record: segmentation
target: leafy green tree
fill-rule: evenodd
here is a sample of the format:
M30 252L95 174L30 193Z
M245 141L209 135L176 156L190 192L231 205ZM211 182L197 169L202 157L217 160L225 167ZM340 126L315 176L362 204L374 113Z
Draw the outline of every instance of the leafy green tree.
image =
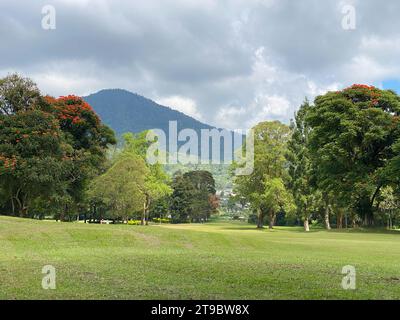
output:
M394 92L363 85L355 85L338 92L330 92L315 99L315 105L310 108L307 117L307 123L312 129L309 139L309 144L313 161L317 170L318 184L325 193L330 192L335 195L346 208L352 208L363 220L365 225L372 225L374 220L374 203L381 189L388 183L389 177L386 170L396 155L394 147L400 136L400 99Z
M277 207L284 207L289 203L283 203L281 200L290 201L289 194L286 189L286 184L288 180L287 163L286 157L287 151L287 144L290 138L290 128L278 121L260 123L253 128L254 136L254 169L251 175L243 176L238 176L234 178L235 188L235 192L241 197L247 200L251 205L253 210L257 212L258 216L257 228L263 228L265 217L269 217L269 227L273 228L275 221L277 211ZM279 191L277 198L272 197L271 190Z
M142 207L145 200L145 195L143 191L145 189L146 177L150 172L142 158L138 156L125 154L118 159L109 170L102 175L94 179L88 191L89 197L94 200L99 199L110 209L108 216L114 219L120 219L127 220L132 217L135 212Z
M67 148L63 141L63 135L56 120L52 115L39 110L20 111L14 114L0 115L0 184L3 191L11 205L13 214L17 211L20 216L27 216L29 208L35 198L41 198L49 200L55 194L65 194L67 187L66 179L71 169L71 162L65 156Z
M0 185L2 197L7 198L0 201L8 203L13 213L17 210L21 216L29 216L28 209L33 206L36 211L50 211L48 205L54 205L53 210L55 214L61 206L66 214L72 206L77 207L81 206L83 192L90 178L96 175L104 162L106 151L109 145L115 143L115 138L113 133L108 127L104 126L89 105L80 98L73 96L63 97L56 99L49 97L42 97L36 85L29 79L14 74L0 80Z
M43 98L42 98L39 90L34 82L28 78L21 77L17 74L12 74L0 80L0 114L7 116L13 115L17 113L31 110L39 106L44 107L45 105Z
M215 181L211 173L207 171L201 170L196 171L192 171L184 173L183 177L191 183L193 187L193 192L191 196L191 220L199 222L202 221L207 221L212 213L216 211L215 204L215 196L216 192L215 187Z
M382 188L379 201L379 206L381 210L385 216L387 224L387 228L389 229L393 229L394 223L393 225L393 220L399 215L400 203L398 196L395 193L394 189L390 186L385 186L387 187Z
M154 201L150 206L149 213L149 217L152 218L158 218L162 219L163 218L167 218L169 214L170 202L170 197L169 195L160 198Z
M90 180L96 176L105 169L103 165L106 163L106 155L108 148L112 145L116 144L116 139L112 130L102 123L100 119L89 104L79 97L71 95L56 99L48 96L44 98L51 108L52 113L56 117L63 132L66 142L70 147L69 151L67 155L73 167L68 178L69 182L68 193L75 203L79 205L85 203L84 194Z
M275 177L277 178L267 179L264 182L264 192L261 196L259 206L264 212L268 212L269 218L269 228L273 229L277 214L279 211L283 211L287 213L293 212L294 208L294 204L292 196L285 186L284 182L281 178Z
M165 172L161 164L158 163L154 164L149 164L146 159L147 150L151 143L146 138L148 131L146 131L136 134L128 133L124 135L125 144L121 154L131 154L139 156L143 161L148 169L145 179L145 183L143 186L142 192L145 196L143 205L142 224L148 224L151 204L160 199L171 194L172 190L170 186L170 181L169 177Z
M172 187L173 191L171 196L170 205L170 210L172 218L172 222L174 223L189 222L191 217L192 209L191 202L192 204L192 194L195 192L193 184L181 174L177 174L174 178L172 183Z
M174 222L184 222L188 221L197 222L207 221L212 214L215 213L219 205L219 201L216 195L215 185L215 181L211 173L203 170L197 171L190 171L183 174L184 175L176 175L172 186L174 191L173 191L171 199L171 211Z
M309 231L309 221L311 218L312 214L317 212L320 202L321 194L318 190L313 175L313 167L310 152L308 145L308 141L310 133L310 129L305 121L307 113L310 109L310 106L307 100L306 100L295 115L295 119L291 124L292 135L288 143L288 152L287 157L289 162L290 188L293 194L295 203L297 208L297 215L301 218L304 223L304 227L305 231ZM329 211L326 211L325 221L327 229L330 229L329 216Z

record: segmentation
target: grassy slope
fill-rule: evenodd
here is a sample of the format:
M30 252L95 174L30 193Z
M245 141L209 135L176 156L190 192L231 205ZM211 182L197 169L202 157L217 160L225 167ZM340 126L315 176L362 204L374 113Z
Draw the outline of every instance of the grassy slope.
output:
M400 233L337 232L315 231L307 234L296 228L278 228L274 231L258 231L246 224L235 223L196 225L141 226L109 225L90 225L26 220L0 216L0 299L71 299L75 298L96 299L282 299L333 299L337 298L400 299ZM357 267L357 291L346 291L341 288L341 267L349 264ZM41 268L49 263L57 268L57 290L43 290L41 286Z

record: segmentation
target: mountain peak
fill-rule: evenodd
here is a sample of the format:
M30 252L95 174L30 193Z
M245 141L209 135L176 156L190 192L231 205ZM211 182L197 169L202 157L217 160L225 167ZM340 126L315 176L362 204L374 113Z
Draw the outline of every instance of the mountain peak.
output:
M213 127L203 123L183 113L165 106L160 105L152 100L135 93L122 89L104 89L99 91L84 98L94 109L98 114L104 123L110 126L119 135L127 132L131 132L135 133L151 129L160 129L168 133L169 121L176 121L178 125L178 131L187 128L193 129L199 132L202 129L211 129Z

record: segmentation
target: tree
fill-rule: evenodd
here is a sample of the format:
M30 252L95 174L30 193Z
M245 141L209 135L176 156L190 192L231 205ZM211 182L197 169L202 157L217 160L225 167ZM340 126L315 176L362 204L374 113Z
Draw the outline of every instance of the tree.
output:
M185 222L189 220L193 222L198 222L207 221L212 213L216 212L219 205L219 200L216 195L215 184L215 180L210 172L202 170L192 171L187 172L182 175L178 174L175 178L173 184L173 191L171 199L171 211L174 222Z
M150 207L153 202L171 194L172 190L169 185L170 183L168 175L165 172L161 164L158 163L154 164L149 164L146 160L146 156L147 150L151 143L146 138L148 131L145 131L137 134L128 133L123 136L125 144L121 154L136 155L142 159L148 169L142 191L144 197L142 219L142 225L148 225Z
M10 116L20 112L28 111L37 108L41 105L44 106L43 99L41 95L39 90L34 82L28 78L21 77L17 74L12 74L0 80L0 114L6 116Z
M171 196L170 205L170 210L173 224L174 223L189 222L191 217L192 209L191 203L192 200L191 195L195 192L193 184L181 174L177 174L174 178L172 183L172 187L173 191Z
M261 196L259 206L263 211L268 213L269 219L269 228L273 229L275 222L277 213L280 211L284 211L288 214L294 210L294 204L292 196L285 186L283 180L277 177L271 179L267 178L264 182L264 192Z
M116 139L114 133L110 128L103 124L90 105L81 98L73 95L70 95L56 99L48 96L44 98L50 106L50 110L58 120L60 127L64 134L66 142L71 146L67 156L70 160L73 167L68 178L69 184L68 192L76 204L84 202L84 191L87 187L90 180L96 176L104 169L103 165L106 160L106 153L109 146L116 144Z
M290 137L290 128L278 121L264 122L260 123L253 128L254 136L254 169L251 175L243 176L238 176L234 178L235 192L241 197L247 200L251 205L253 210L257 212L258 216L257 228L263 228L264 218L268 215L270 228L273 228L275 220L277 203L284 208L284 205L280 199L289 200L286 190L286 184L288 180L287 163L286 157L287 151L287 144ZM271 190L279 190L281 193L278 198L274 199L271 194ZM273 179L280 179L279 182ZM280 189L283 185L284 189ZM273 200L273 203L268 202Z
M315 105L310 108L307 117L307 122L311 129L309 144L318 179L318 184L325 193L331 192L348 208L352 208L363 220L365 225L372 225L374 220L374 203L382 187L388 184L388 175L386 171L396 154L393 146L399 141L400 133L400 98L392 91L381 90L374 87L362 85L354 85L341 91L328 93L315 99Z
M114 219L122 218L124 220L128 220L143 204L145 200L145 195L144 193L146 176L150 173L142 158L137 156L125 154L119 157L112 167L102 175L94 179L88 192L91 199L101 199L104 204L111 210L108 216Z
M60 206L64 206L63 211L68 212L68 207L79 206L80 202L84 203L83 192L90 178L97 174L102 166L108 146L116 142L113 132L107 127L103 125L98 117L87 103L80 98L73 96L63 97L56 99L49 97L43 97L35 84L29 79L14 74L0 80L0 181L1 195L7 199L1 201L13 211L18 210L21 216L26 216L33 203L35 210L50 211L49 205L55 205L52 209L56 213Z
M393 229L393 221L396 217L398 215L400 206L400 202L394 191L394 189L390 186L389 186L382 188L382 189L380 197L379 206L383 213L386 217L387 223L387 228L389 229Z
M216 197L215 181L211 173L207 171L203 170L198 170L196 171L190 171L183 174L184 178L188 180L192 184L193 188L193 192L191 196L191 219L198 222L201 221L207 221L212 213L215 212L216 208L212 206L218 205L218 202L209 201Z
M288 144L288 152L287 156L289 163L290 187L297 209L297 215L303 220L305 231L309 231L309 221L313 213L317 211L319 204L321 195L316 186L315 183L313 168L310 152L308 145L308 141L311 130L305 121L307 113L310 108L308 101L306 100L295 115L295 119L291 125L292 134ZM325 210L325 220L326 228L330 230L329 215L329 210Z
M27 111L21 111L14 114L0 115L0 184L5 193L8 200L11 204L13 214L17 211L20 216L27 216L30 205L35 198L41 198L49 200L54 194L62 194L66 192L67 185L65 181L71 169L71 165L65 156L67 148L63 141L63 135L56 120L52 115L39 110L32 109Z

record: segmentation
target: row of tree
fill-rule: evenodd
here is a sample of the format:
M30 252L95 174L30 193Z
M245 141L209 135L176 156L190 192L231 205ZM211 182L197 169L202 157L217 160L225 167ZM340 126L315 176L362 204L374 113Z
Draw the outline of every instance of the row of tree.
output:
M73 220L80 216L90 220L110 219L119 220L140 219L144 225L153 217L169 217L173 222L206 221L218 206L214 179L208 171L194 171L183 173L178 172L172 179L165 172L161 164L149 164L145 158L150 143L146 138L147 132L135 134L128 133L123 136L123 146L119 148L111 147L116 144L116 139L112 130L103 124L91 107L81 97L69 96L57 98L42 95L36 85L29 79L13 74L0 80L0 213L15 215L22 217L42 218L48 215L63 221Z
M196 222L207 221L212 213L216 212L219 203L216 194L214 177L207 171L191 171L183 173L177 172L172 179L165 172L161 164L149 164L145 158L149 143L146 138L147 132L135 134L129 133L124 135L124 146L111 157L111 165L103 174L95 178L89 187L88 196L91 206L91 216L121 220L140 219L142 224L147 224L151 218L169 218L173 223Z
M263 122L254 127L255 141L254 171L251 175L235 178L235 189L237 196L248 201L258 217L258 227L262 228L267 218L271 229L274 224L278 213L295 214L303 220L305 230L309 231L309 220L322 218L326 228L330 229L330 215L334 214L337 227L341 228L344 222L353 226L362 225L367 226L387 224L389 228L393 226L393 219L399 215L400 171L400 98L395 92L364 85L354 85L341 91L331 92L316 98L312 106L307 100L300 108L290 126L277 122Z

